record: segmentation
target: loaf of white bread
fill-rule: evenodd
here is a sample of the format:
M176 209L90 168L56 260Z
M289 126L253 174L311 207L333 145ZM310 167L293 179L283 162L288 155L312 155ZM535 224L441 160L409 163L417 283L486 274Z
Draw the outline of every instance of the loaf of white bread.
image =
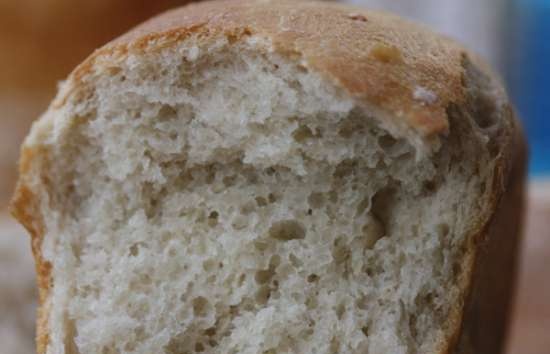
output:
M206 2L177 9L154 18L95 52L69 75L47 112L35 123L22 148L19 183L13 202L13 212L31 233L38 272L41 306L38 322L38 354L186 354L199 353L272 354L372 354L499 353L505 333L522 212L525 153L521 132L502 86L481 61L454 42L394 16L326 2L239 0Z

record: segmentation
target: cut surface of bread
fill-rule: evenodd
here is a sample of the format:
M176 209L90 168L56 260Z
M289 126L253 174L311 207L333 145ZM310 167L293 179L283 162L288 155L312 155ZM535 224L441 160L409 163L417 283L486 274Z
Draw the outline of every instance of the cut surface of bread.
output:
M314 2L237 1L194 5L168 13L99 50L72 73L45 115L35 124L22 150L20 183L13 204L15 213L32 233L41 293L38 350L47 354L336 353L442 353L454 350L472 283L479 246L508 179L517 128L505 96L497 81L460 47L425 30L388 15ZM322 39L317 30L331 27Z

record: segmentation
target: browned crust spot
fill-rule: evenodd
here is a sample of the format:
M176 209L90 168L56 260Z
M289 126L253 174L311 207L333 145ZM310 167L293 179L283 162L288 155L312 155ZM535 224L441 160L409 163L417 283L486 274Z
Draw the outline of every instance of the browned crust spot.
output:
M31 248L35 259L36 279L39 292L39 308L37 314L37 334L36 338L37 350L39 354L45 353L49 342L48 325L49 309L48 302L51 286L51 263L45 260L42 256L41 249L43 238L45 234L45 226L42 215L39 208L40 200L25 183L24 180L26 175L31 173L31 165L35 159L41 159L37 157L38 151L27 148L23 148L21 152L20 163L19 169L21 177L19 181L10 207L12 215L27 229L31 236Z

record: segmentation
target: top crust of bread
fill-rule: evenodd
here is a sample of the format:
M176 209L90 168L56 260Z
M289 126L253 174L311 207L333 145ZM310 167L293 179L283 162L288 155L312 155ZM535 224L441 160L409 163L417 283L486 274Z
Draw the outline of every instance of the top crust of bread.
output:
M379 112L375 118L382 118L380 124L395 136L406 138L420 150L429 151L436 149L440 143L439 137L446 135L449 129L448 109L452 105L465 105L467 97L466 75L467 67L472 63L492 78L486 67L459 45L424 28L391 15L329 3L287 0L273 1L224 0L194 4L170 11L147 22L98 50L73 71L50 109L55 109L64 105L71 96L84 94L81 89L87 76L99 66L107 65L110 60L170 46L192 35L198 36L206 44L221 33L236 42L249 35L268 39L277 53L301 62L304 66L329 80L371 111ZM45 353L48 345L47 302L50 284L50 264L43 259L40 249L45 230L39 199L29 181L37 170L35 164L43 153L40 146L51 126L52 115L47 115L37 123L22 150L20 169L21 178L13 200L13 212L33 236L33 252L36 258L42 307L38 322L38 353ZM506 128L499 140L499 157L491 203L486 207L489 222L505 190L510 169L523 156L513 157L514 150L523 145L520 136L514 136L519 129L513 121L513 112L507 107L502 117ZM463 304L457 304L453 315L452 342L459 341ZM470 258L466 278L462 287L468 290L478 255L472 238ZM484 239L488 229L484 217L480 217L478 239ZM441 343L441 352L446 352L454 347L454 343ZM498 86L496 97L506 101L503 90Z
M191 4L165 13L146 22L97 51L73 72L72 79L76 81L87 74L101 57L109 54L151 50L151 45L163 48L194 33L205 37L205 41L217 33L233 34L235 41L244 36L253 35L269 39L275 51L301 60L305 66L319 73L360 101L367 107L379 109L389 128L398 135L431 140L438 135L447 133L449 125L446 109L451 102L461 104L465 96L463 81L465 61L472 58L464 48L454 42L434 33L428 29L389 14L330 3L291 0L271 1L226 0Z

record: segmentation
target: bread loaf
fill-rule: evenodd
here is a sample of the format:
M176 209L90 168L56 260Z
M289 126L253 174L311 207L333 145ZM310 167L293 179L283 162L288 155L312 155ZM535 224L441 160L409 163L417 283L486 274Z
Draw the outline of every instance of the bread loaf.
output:
M41 298L37 352L51 354L178 353L367 353L371 354L500 353L511 291L522 210L525 151L520 129L502 86L481 61L454 42L391 15L322 2L239 0L200 3L171 11L149 21L95 52L71 73L46 113L35 123L22 148L19 183L13 202L13 212L32 234Z

